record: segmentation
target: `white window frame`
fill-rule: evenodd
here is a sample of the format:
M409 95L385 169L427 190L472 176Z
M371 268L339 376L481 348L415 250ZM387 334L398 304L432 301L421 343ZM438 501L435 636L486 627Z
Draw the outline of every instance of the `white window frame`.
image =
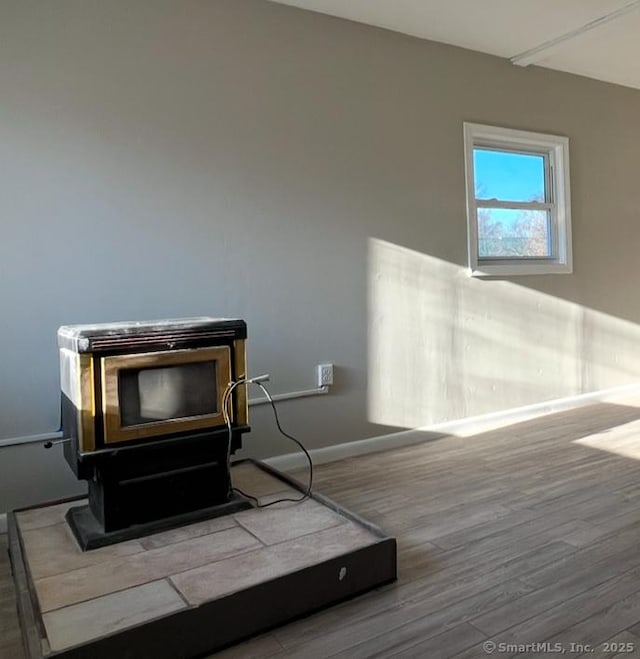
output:
M569 168L569 141L567 137L504 128L465 122L464 128L465 167L467 202L468 248L470 275L477 276L549 274L569 273L573 271L571 240L571 222ZM496 200L476 200L473 147L486 147L506 152L522 152L539 154L545 156L548 197L544 202L503 202ZM543 258L522 257L488 258L479 256L477 214L479 208L500 208L534 210L549 210L551 220L550 224L552 256Z

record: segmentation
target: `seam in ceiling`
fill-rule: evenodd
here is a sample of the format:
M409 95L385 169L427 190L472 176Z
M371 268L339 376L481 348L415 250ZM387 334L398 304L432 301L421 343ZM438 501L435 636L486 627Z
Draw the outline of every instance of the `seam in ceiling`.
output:
M525 67L542 59L558 46L587 32L598 28L606 24L619 19L629 13L640 8L640 0L635 0L620 8L596 19L594 19L575 29L516 55L510 58L511 63L516 65Z

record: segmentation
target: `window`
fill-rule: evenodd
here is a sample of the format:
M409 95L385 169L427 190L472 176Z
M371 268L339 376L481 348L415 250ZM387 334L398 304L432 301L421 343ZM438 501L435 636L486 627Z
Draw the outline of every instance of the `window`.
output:
M466 180L467 184L468 245L471 274L477 276L557 273L572 273L568 138L469 123L464 123Z

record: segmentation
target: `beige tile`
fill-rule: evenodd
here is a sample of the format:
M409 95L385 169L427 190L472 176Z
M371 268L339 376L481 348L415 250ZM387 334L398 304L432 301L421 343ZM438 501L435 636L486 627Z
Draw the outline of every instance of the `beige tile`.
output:
M278 504L272 507L245 511L235 515L236 520L265 544L270 545L278 543L341 524L345 523L345 518L313 500L307 500L301 503L288 503Z
M52 650L59 651L160 617L187 607L181 597L165 579L149 583L44 614L43 618L49 642Z
M184 541L193 538L217 532L223 530L231 528L237 525L237 524L231 515L226 516L200 522L162 532L140 539L140 544L147 550L153 549Z
M347 522L338 526L276 545L267 547L236 556L172 576L171 580L189 603L195 605L247 588L375 543L380 541L369 532L351 522Z
M231 475L233 486L240 489L246 493L255 497L260 498L266 495L277 493L285 493L296 494L296 491L285 483L250 463L243 463L232 468Z
M84 552L79 547L67 522L62 523L23 531L22 534L25 552L33 578L38 579L49 576L62 573L103 562L110 559L133 554L143 551L143 547L139 541L124 542Z
M260 542L243 529L237 527L130 556L117 558L62 574L35 580L35 587L43 613L59 608L166 577L172 574L184 571L260 547Z
M64 516L69 508L78 506L87 505L87 499L85 499L43 507L17 513L17 520L21 530L34 529L61 523L65 521Z

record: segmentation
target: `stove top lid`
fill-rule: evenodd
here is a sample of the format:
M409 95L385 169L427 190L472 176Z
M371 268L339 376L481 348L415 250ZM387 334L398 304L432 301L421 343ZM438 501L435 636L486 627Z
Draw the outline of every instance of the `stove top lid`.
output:
M244 320L227 318L218 318L203 316L197 317L136 321L124 321L104 323L69 325L61 326L57 333L59 346L81 352L90 351L93 343L101 339L112 338L132 339L136 337L156 337L170 340L175 334L183 337L191 335L196 336L202 333L232 333L238 338L246 338L246 324Z

